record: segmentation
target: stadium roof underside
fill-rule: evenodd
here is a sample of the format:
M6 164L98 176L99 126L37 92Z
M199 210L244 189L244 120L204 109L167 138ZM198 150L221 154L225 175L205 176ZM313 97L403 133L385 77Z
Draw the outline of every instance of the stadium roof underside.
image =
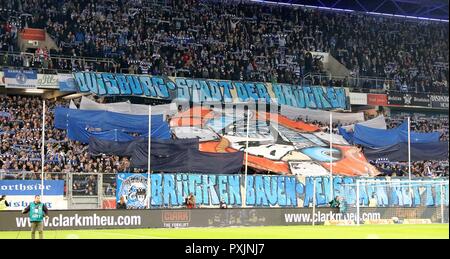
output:
M449 0L369 0L371 1L363 0L250 0L256 2L276 3L285 4L290 4L310 6L326 9L348 10L370 13L387 14L391 15L415 17L417 18L434 19L448 21L449 17Z

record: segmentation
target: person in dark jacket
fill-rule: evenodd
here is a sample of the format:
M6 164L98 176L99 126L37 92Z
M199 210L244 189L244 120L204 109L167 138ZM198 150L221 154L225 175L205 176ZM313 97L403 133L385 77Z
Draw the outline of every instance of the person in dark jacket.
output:
M223 198L221 198L219 205L220 208L222 209L226 209L227 208L227 204L225 202Z
M190 209L195 208L196 201L195 199L195 195L194 197L193 193L190 193L188 197L187 204L187 208Z
M340 204L339 200L339 196L336 196L333 200L329 202L331 208L338 208Z
M120 200L116 205L116 209L127 209L127 206L123 195L122 197L121 195Z

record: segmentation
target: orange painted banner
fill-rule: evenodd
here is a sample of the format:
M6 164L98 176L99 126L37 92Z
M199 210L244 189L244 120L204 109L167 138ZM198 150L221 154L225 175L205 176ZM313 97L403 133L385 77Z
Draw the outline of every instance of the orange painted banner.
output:
M332 145L331 154L329 144L318 126L300 121L294 121L277 114L265 112L252 112L248 122L245 118L222 118L223 113L200 107L196 107L179 113L173 117L170 123L171 127L192 127L207 131L218 136L217 140L206 139L202 140L202 136L195 136L200 138L200 151L220 153L243 151L248 153L248 166L256 172L269 172L286 175L324 176L329 174L330 168L330 161L332 161L332 171L334 175L353 176L374 176L379 174L376 168L367 161L360 149L351 145ZM227 121L228 124L218 127L212 121ZM247 134L248 136L248 150L247 146Z

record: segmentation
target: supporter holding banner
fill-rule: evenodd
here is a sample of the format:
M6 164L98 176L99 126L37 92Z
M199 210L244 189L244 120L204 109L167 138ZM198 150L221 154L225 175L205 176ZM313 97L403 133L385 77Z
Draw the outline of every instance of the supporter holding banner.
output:
M34 200L34 195L41 195L41 188L44 188L43 203L50 209L67 209L67 201L64 200L64 180L44 180L44 187L41 186L41 180L0 180L0 191L1 195L7 195L10 205L9 210L21 210L28 206L28 204Z
M393 129L389 129L385 130L381 129L371 128L356 124L355 129L353 135L353 143L361 145L367 147L383 147L393 145L404 142L408 142L408 125L405 121L398 127ZM411 134L411 143L428 143L439 142L440 134L439 132L427 133L420 133L412 131Z

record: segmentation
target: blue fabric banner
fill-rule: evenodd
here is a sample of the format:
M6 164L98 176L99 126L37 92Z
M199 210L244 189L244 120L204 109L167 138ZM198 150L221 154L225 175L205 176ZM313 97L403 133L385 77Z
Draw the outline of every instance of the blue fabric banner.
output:
M129 133L133 133L148 134L148 116L144 115L132 115L105 111L87 110L81 110L58 107L55 110L55 127L59 129L68 129L69 124L74 125L74 123L86 128L93 128L97 131L105 131L116 130ZM160 131L165 131L166 136L170 136L169 125L163 119L163 115L152 115L151 121L152 133L154 128Z
M67 134L68 138L74 141L78 141L82 143L89 143L89 139L92 137L103 140L114 141L132 141L137 138L126 133L121 130L116 129L104 131L90 131L85 127L81 124L71 120L69 120L69 125L67 130ZM161 124L158 128L152 128L151 137L155 139L169 139L171 135L168 126L166 122L165 124ZM148 133L141 136L142 137L148 137Z
M386 130L382 129L372 128L356 124L354 133L352 141L349 141L350 143L357 144L367 147L382 147L391 146L400 143L404 142L408 142L408 134L407 123L405 122L398 127L393 129ZM439 132L427 133L418 133L411 130L411 143L428 143L439 142L440 134Z

